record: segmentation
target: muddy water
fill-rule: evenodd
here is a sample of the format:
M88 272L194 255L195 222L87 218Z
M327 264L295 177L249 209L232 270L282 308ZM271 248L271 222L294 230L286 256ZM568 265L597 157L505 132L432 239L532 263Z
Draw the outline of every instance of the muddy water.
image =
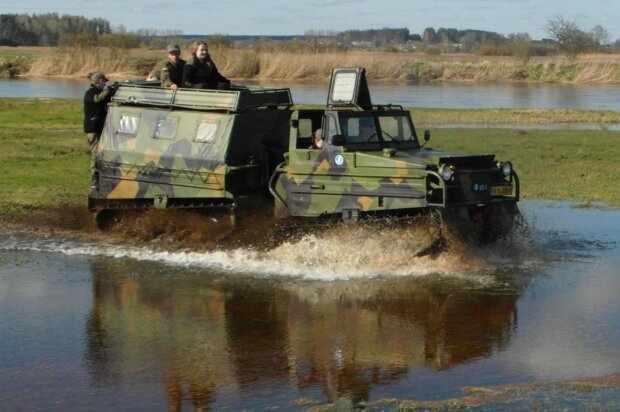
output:
M620 371L620 215L617 211L576 209L565 203L521 202L526 224L510 242L485 248L455 244L447 251L434 257L411 258L412 240L394 228L365 232L354 229L298 237L272 248L244 247L204 251L160 247L0 233L0 397L3 409L54 410L190 410L196 407L227 410L275 408L301 410L332 403L343 409L362 404L371 409L396 408L401 401L438 401L464 397L463 388L542 383L606 376ZM608 386L584 391L538 389L508 405L528 407L618 408L620 379ZM485 407L504 409L496 399Z

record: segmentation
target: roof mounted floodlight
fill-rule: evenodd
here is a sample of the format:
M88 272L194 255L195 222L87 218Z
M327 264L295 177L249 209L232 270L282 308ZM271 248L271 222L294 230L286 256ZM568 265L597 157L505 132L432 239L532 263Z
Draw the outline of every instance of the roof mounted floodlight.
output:
M349 105L355 105L367 109L372 107L371 101L365 74L365 69L361 68L336 68L332 70L332 74L327 104L328 106Z
M333 81L333 87L330 96L330 100L334 102L342 102L351 103L355 101L357 85L357 74L353 72L339 72L334 74Z

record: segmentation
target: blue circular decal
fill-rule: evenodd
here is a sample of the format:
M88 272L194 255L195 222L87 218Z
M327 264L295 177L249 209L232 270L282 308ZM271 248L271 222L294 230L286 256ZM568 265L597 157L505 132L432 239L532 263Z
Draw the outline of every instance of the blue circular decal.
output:
M341 154L337 154L339 155L336 155L334 160L335 160L336 165L340 166L343 165L344 161L344 157Z

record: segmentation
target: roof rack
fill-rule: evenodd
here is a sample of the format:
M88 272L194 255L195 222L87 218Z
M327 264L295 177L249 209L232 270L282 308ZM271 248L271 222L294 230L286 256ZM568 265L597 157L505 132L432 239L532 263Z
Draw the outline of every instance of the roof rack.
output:
M156 86L131 84L121 84L111 100L121 105L131 105L188 108L186 109L241 112L263 107L293 106L291 94L288 88L241 87L228 90L190 89L181 88L174 91L170 89Z

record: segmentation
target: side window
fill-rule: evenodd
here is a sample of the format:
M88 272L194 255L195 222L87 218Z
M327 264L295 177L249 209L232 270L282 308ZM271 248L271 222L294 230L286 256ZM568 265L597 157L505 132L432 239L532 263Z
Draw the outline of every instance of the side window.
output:
M298 133L298 137L305 138L310 138L312 134L312 123L311 119L304 118L306 119L300 119L299 122Z
M194 140L195 142L204 143L214 143L218 126L218 122L203 122L205 121L199 123L197 129L196 134Z
M117 133L135 136L137 133L139 122L140 116L134 115L122 114L118 126Z
M174 118L160 118L158 121L157 127L154 138L159 139L169 139L169 140L173 139L176 134L178 123L178 119Z
M298 124L297 133L296 148L300 149L303 148L307 148L311 145L312 141L312 120L308 118L300 118Z

